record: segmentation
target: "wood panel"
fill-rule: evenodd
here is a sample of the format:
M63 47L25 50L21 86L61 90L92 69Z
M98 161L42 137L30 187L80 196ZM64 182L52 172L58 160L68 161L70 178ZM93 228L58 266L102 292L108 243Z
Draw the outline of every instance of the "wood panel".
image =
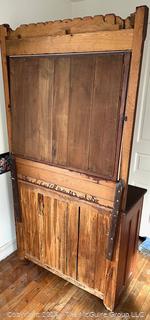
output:
M109 54L104 57L100 56L96 58L95 77L94 89L93 98L93 108L91 117L90 140L89 165L89 170L111 178L114 176L115 164L118 161L116 153L116 147L122 134L118 130L119 126L119 122L123 122L121 118L123 113L120 106L121 102L122 86L124 86L126 91L126 83L123 83L124 67L124 56L120 54L112 55ZM123 110L124 108L125 101L123 101Z
M38 208L38 202L37 195L35 195L34 190L28 188L21 184L19 184L19 188L21 201L22 217L24 233L24 240L25 252L27 252L34 257L40 259L40 251L39 240L40 242L39 235L39 229Z
M135 199L128 212L121 214L115 246L114 254L112 261L106 259L106 250L108 242L108 234L111 216L111 211L105 208L101 208L73 200L65 198L61 195L51 191L48 191L44 188L32 185L32 184L19 181L23 215L22 223L17 223L18 235L20 238L20 250L23 250L22 255L74 284L99 297L104 299L104 304L109 310L113 310L135 265L135 256L137 245L138 234L143 198L144 190L140 189L140 196L139 201L135 196L136 191L133 187L129 196Z
M11 101L12 113L12 124L13 142L12 149L14 153L22 154L27 157L35 158L38 160L47 160L47 156L51 161L51 113L53 98L52 90L53 82L53 59L38 57L32 58L23 58L21 61L19 58L11 59L10 64Z
M53 123L52 126L52 162L55 164L66 165L67 163L67 148L68 126L68 118L69 102L70 80L70 57L62 57L61 59L59 58L55 58L55 65L54 88L54 100L52 118Z
M108 240L108 234L110 222L110 213L105 210L100 210L92 208L90 206L80 205L80 219L79 240L78 263L78 280L82 283L84 283L90 287L94 288L103 293L105 288L104 281L105 283L106 261L106 252Z
M22 211L22 220L24 232L23 236L25 241L25 254L33 257L39 260L46 265L48 265L57 270L72 277L76 278L77 258L78 228L78 205L75 203L69 203L69 201L64 201L63 197L55 197L55 193L46 194L44 190L22 182L19 183Z
M89 56L71 57L70 91L70 100L68 134L68 166L74 168L86 171L88 168L89 141L90 112L92 106L93 84L94 80L95 64L95 56Z
M11 95L12 111L13 135L13 152L27 158L73 169L77 171L86 173L108 179L116 180L117 176L122 128L123 123L122 119L124 111L128 72L130 55L126 53L101 54L61 56L51 56L15 58L10 58ZM123 80L126 73L126 81Z
M119 30L114 32L112 31L103 31L91 33L86 33L55 36L57 37L47 36L26 38L22 39L6 40L6 44L7 56L26 55L40 54L59 53L96 52L117 51L132 50L133 32L132 28L125 30Z
M80 202L66 200L60 195L56 196L54 192L47 192L42 188L19 181L19 185L22 209L22 223L24 232L23 236L25 245L25 250L24 254L38 260L45 265L51 268L69 276L89 287L101 292L103 295L104 291L104 277L106 270L106 252L109 226L111 213L107 210L95 208L90 205L85 205Z
M91 200L91 202L96 203L102 206L104 205L108 207L113 207L116 187L116 183L95 178L82 174L65 169L59 168L52 166L20 158L16 158L16 162L18 177L38 185L44 185L51 189L57 190L61 192L62 187L62 192L66 190L66 193L74 196L76 191L78 199L87 200Z
M12 60L11 64L10 73L10 82L11 102L11 107L12 113L11 117L12 125L12 135L13 133L12 140L12 148L13 152L17 152L24 155L25 151L25 120L24 103L23 105L24 97L24 90L26 82L26 80L25 75L22 79L22 90L18 90L16 81L13 81L17 74L17 76L19 80L22 76L22 64L21 67L19 62L16 66L15 65L15 60ZM19 109L18 111L18 107L19 105ZM14 68L14 66L15 67L15 71ZM20 134L17 133L20 132ZM13 92L13 97L12 95Z

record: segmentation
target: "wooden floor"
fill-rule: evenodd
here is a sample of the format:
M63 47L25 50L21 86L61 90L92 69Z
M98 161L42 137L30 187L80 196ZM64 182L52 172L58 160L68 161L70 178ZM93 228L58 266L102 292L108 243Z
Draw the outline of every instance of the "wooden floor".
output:
M134 278L130 282L118 306L115 311L118 314L114 315L105 309L101 300L70 284L64 280L37 266L30 262L24 262L19 260L16 253L15 253L0 263L0 319L52 319L120 319L150 319L150 258L147 258L140 254L138 256L136 270Z

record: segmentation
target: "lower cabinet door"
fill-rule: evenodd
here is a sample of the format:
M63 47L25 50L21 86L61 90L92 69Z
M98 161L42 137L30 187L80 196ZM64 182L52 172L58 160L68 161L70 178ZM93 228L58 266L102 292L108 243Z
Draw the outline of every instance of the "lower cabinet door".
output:
M106 266L106 251L107 245L111 211L99 207L99 206L76 200L74 197L67 196L56 192L27 183L19 182L19 188L21 201L22 217L23 240L24 244L25 256L38 260L43 266L47 266L60 272L82 283L103 293L105 280Z

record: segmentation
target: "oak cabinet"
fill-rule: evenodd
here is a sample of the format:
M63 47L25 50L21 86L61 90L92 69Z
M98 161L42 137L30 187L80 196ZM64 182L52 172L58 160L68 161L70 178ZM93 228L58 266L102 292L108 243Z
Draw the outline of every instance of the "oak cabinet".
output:
M76 19L19 26L14 32L6 25L0 27L0 32L2 59L11 166L18 249L19 256L30 260L102 299L109 310L113 310L128 280L134 269L143 199L145 190L128 185L128 179L138 88L143 47L146 34L148 8L143 6L136 9L135 13L124 20L114 15L99 16Z

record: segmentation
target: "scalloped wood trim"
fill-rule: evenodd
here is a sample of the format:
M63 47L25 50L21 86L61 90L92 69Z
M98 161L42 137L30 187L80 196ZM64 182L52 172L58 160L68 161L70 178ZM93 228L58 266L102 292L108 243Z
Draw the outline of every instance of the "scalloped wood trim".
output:
M12 29L7 25L8 35L8 39L16 39L40 36L45 36L52 35L54 36L64 34L71 34L87 32L104 31L108 31L133 28L134 26L134 14L133 14L125 20L120 17L113 14L108 14L104 16L102 15L97 15L93 17L89 16L89 17L69 19L60 20L52 21L41 23L22 25L16 28L16 30L10 30Z

